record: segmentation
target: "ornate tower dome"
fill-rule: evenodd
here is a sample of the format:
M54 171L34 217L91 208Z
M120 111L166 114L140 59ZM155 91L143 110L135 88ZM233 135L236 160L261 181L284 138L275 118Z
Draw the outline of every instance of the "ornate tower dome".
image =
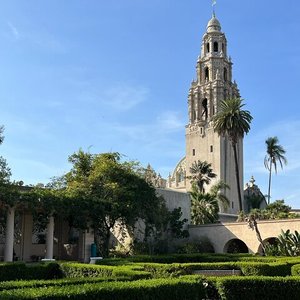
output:
M210 32L221 31L221 27L220 23L217 18L216 18L214 14L213 16L209 21L207 25L207 32Z

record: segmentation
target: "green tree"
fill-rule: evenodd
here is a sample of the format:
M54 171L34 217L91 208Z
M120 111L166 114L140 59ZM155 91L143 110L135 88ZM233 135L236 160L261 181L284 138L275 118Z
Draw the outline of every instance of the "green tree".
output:
M161 204L161 199L156 196L155 189L148 184L143 178L136 173L136 163L122 162L119 153L108 153L91 155L80 150L69 157L69 160L72 164L72 169L66 175L66 192L69 199L69 215L74 216L72 221L77 227L80 222L85 228L89 224L93 226L95 233L95 239L102 256L108 256L109 240L111 230L118 224L123 232L125 228L130 232L133 228L138 218L144 219L146 223L154 223L156 217Z
M250 211L252 209L259 209L261 205L265 200L265 197L261 194L252 194L250 195L246 195L245 198L247 202L248 207L248 211Z
M230 187L221 180L211 187L209 194L204 192L204 193L200 191L197 185L192 185L192 191L190 192L191 198L191 216L193 224L197 225L202 224L213 223L217 221L219 217L219 210L220 212L219 206L220 204L226 207L229 205L229 200L221 191Z
M242 198L240 180L240 171L239 169L237 147L240 140L249 132L252 119L250 112L242 109L244 105L242 98L235 98L231 99L225 100L220 103L220 109L217 114L213 117L213 121L214 131L218 133L221 136L227 137L230 141L233 150L235 166L235 171L237 187L239 204L239 209L242 210Z
M283 164L287 165L287 160L285 156L286 151L284 149L279 143L278 145L279 141L278 139L275 135L275 137L269 137L265 142L267 147L266 151L267 153L264 160L264 164L266 168L269 172L268 193L268 204L270 204L271 183L272 173L272 166L274 166L275 173L277 174L277 167L278 161L280 165L282 169L283 168Z
M2 126L4 125L0 126L0 144L2 144L4 139L4 135L3 134L4 130L4 126Z
M203 193L205 192L204 185L208 185L210 183L211 179L216 178L217 175L214 173L211 167L211 164L206 161L201 161L199 160L194 162L190 168L190 172L192 175L187 177L190 178L192 183L196 184L200 192Z

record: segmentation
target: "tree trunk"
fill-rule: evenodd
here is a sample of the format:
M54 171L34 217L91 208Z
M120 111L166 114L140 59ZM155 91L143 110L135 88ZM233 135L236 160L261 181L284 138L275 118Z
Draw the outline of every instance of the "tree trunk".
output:
M233 151L234 153L235 169L236 179L238 195L239 205L239 210L241 211L243 210L242 199L240 183L239 168L237 153L237 143L232 142Z
M253 219L253 224L256 234L258 240L262 248L263 254L265 254L265 247L263 243L263 240L262 240L260 232L258 228L257 223L255 219Z
M272 169L272 159L270 162L269 174L269 178L268 191L268 206L270 203L270 195L271 185Z

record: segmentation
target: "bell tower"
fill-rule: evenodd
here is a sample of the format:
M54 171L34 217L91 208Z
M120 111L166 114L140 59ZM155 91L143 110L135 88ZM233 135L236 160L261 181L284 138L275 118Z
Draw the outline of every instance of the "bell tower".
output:
M217 174L217 180L222 180L227 183L231 188L224 192L231 202L227 212L235 214L238 210L238 198L235 175L234 159L230 143L228 139L220 136L214 132L212 121L212 117L218 112L219 105L222 100L240 97L239 91L236 82L232 80L232 64L231 59L227 53L227 41L225 35L221 30L221 26L214 13L207 25L207 29L202 38L201 54L198 58L196 66L196 80L193 80L188 94L188 123L186 126L186 178L190 175L189 170L193 162L200 160L208 162L212 164L213 171ZM240 139L238 147L238 154L240 173L240 182L241 190L243 190L243 141ZM190 191L191 185L188 179L186 179L186 189Z

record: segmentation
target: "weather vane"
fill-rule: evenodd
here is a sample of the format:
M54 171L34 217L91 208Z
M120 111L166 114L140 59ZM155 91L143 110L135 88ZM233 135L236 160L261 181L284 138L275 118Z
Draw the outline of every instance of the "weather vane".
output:
M217 2L215 1L217 0L212 0L212 5L213 15L215 18L215 6Z

